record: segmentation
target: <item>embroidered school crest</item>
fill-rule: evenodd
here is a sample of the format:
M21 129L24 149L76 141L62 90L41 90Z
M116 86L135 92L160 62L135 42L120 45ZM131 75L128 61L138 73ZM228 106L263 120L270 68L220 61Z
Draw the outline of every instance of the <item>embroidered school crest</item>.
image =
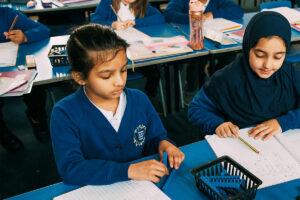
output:
M136 146L140 146L143 145L143 144L145 140L146 130L146 126L142 124L143 125L140 125L135 129L134 134L134 142Z

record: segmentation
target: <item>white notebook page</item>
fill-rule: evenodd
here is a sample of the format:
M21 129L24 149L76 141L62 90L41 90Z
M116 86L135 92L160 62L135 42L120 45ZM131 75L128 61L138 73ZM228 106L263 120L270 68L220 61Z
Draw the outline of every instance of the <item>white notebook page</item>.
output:
M149 181L141 181L131 180L129 181L121 182L109 185L99 186L86 186L54 198L54 200L170 200L170 198L166 195L153 183Z
M286 7L277 7L279 8L265 9L261 10L264 11L272 11L277 12L284 16L290 23L300 22L300 12L294 9Z
M115 30L115 31L119 37L120 37L126 41L128 43L137 42L135 41L140 41L144 38L151 38L151 37L140 31L132 27L126 29L124 30L120 30L122 31Z
M213 18L215 19L206 20L204 23L204 30L207 29L217 30L223 32L236 30L242 28L243 25L223 18Z
M300 165L300 129L296 129L294 130L290 130L283 133L275 136L278 141L287 149L294 158Z
M206 136L206 139L210 145L217 156L218 157L225 155L228 155L264 182L262 184L259 188L261 188L281 183L300 178L300 166L297 162L283 146L279 143L275 137L270 138L267 141L257 140L248 137L248 129L241 129L238 134L260 152L259 154L256 153L240 140L236 138L220 138L216 135L212 135Z
M3 42L5 43L0 43L0 67L3 67L12 66L16 65L16 61L18 52L18 47L20 46L12 42Z

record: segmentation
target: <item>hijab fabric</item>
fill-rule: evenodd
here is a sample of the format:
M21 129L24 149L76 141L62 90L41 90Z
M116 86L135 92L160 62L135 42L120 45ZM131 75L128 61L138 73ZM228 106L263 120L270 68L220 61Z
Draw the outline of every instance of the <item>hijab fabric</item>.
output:
M260 123L280 116L300 106L299 100L300 90L300 73L293 67L291 63L284 61L280 69L267 79L262 79L250 68L249 61L249 52L257 43L261 38L271 36L278 36L285 41L287 48L290 46L291 32L291 28L289 22L280 14L275 12L267 11L256 14L250 21L245 31L243 42L243 50L242 55L235 59L233 63L214 73L210 80L204 84L204 91L208 97L224 115L225 119L242 128Z

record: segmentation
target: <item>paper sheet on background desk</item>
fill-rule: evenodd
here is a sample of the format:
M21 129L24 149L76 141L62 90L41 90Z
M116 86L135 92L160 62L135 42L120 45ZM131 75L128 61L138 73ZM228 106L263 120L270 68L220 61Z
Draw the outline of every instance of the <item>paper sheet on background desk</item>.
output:
M132 27L128 28L124 30L120 31L116 30L115 31L119 37L120 37L126 41L128 43L132 43L137 41L141 41L144 38L151 38L151 37L140 31Z
M236 138L220 138L216 135L212 135L206 136L206 139L210 145L217 156L218 157L225 155L228 155L264 182L262 184L259 188L261 188L281 183L300 178L300 166L297 162L285 148L279 143L275 137L270 138L266 141L258 140L253 139L248 137L248 129L241 129L238 134L260 152L259 154L256 153L241 141Z
M70 192L59 196L52 200L170 200L170 198L166 195L153 183L149 181L141 181L131 180L129 181L121 182L109 185L99 186L86 186Z
M20 46L12 42L3 42L5 43L0 43L0 67L3 67L12 66L16 65L16 61L18 52L18 47Z
M264 11L272 11L277 12L284 16L289 22L290 23L294 23L300 21L300 12L294 9L286 7L277 7L279 8L265 9L261 10Z

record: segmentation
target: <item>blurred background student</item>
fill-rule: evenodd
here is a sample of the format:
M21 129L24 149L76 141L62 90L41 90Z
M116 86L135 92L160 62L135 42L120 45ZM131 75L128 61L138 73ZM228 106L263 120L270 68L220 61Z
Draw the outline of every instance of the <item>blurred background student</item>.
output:
M29 43L39 41L44 39L49 38L49 29L45 26L28 18L21 13L10 8L4 7L0 9L0 42L6 42L11 41L17 44ZM37 87L33 87L31 93L24 95L24 103L26 104L27 108L26 114L30 122L33 127L34 134L36 138L40 141L46 141L49 137L49 131L47 123L47 117L45 109L46 98L46 94L43 88ZM2 112L2 108L4 104L3 98L0 98L0 143L7 151L14 152L18 151L24 148L23 144L8 128L5 123L3 119ZM18 14L18 18L12 30L10 32L9 30L16 16Z

